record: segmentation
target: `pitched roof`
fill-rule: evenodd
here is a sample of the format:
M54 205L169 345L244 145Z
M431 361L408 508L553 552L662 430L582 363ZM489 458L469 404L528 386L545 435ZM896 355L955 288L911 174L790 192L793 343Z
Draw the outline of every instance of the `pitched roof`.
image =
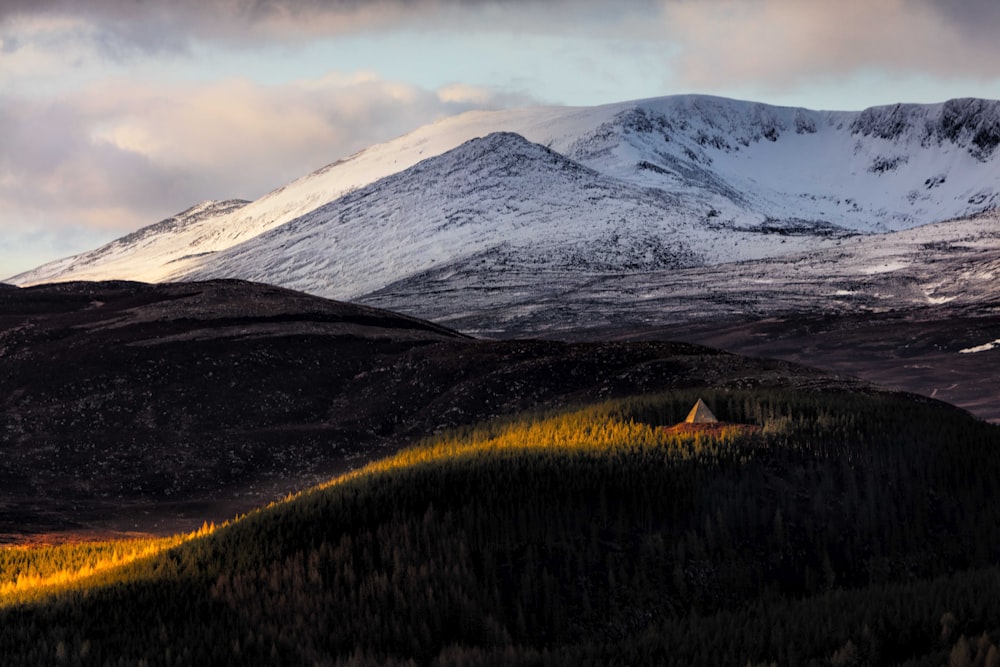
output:
M713 423L718 421L714 415L700 397L687 416L684 423Z

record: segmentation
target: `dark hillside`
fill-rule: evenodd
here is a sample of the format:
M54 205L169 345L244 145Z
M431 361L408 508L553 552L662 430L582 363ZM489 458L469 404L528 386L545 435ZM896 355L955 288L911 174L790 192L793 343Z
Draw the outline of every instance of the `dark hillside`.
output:
M326 300L279 288L236 281L155 285L124 282L58 284L0 291L0 520L0 535L65 530L171 531L196 529L205 519L220 520L316 482L433 432L527 409L692 385L745 386L835 382L828 377L790 364L747 360L701 347L660 342L571 344L545 341L476 341L433 324L388 312Z

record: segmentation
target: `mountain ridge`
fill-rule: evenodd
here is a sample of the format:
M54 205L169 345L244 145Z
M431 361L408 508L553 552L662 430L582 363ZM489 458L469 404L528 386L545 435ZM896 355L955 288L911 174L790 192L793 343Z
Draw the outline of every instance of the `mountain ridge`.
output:
M995 157L1000 101L963 99L932 105L891 105L858 112L818 111L691 95L660 98L586 108L547 107L491 112L471 112L443 120L325 166L250 203L152 239L111 261L83 263L61 260L14 277L14 283L27 284L57 280L127 278L156 281L183 279L186 271L205 266L205 258L309 215L342 197L462 145L470 139L496 132L515 132L605 176L628 185L655 190L685 201L689 210L684 219L728 235L733 230L766 230L776 223L805 231L839 229L854 233L887 231L974 214L997 207L1000 199L990 168ZM783 254L788 248L751 249L751 257L726 255L704 258L707 264Z

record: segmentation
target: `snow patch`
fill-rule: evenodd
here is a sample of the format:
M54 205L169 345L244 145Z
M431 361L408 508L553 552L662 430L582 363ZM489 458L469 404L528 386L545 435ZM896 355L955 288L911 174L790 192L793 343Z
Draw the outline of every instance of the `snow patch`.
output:
M865 267L859 270L861 273L867 275L871 275L894 272L908 267L910 263L902 261L894 261L890 262L885 262L881 264Z
M959 354L969 354L989 351L998 347L1000 347L1000 339L997 339L989 343L959 350Z

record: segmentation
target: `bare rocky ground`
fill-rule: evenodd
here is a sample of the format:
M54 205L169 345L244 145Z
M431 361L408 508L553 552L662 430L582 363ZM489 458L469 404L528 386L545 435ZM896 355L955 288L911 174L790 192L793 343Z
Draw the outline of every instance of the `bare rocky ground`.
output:
M362 302L399 312L414 313L457 329L496 339L533 336L562 340L678 340L720 348L735 353L778 358L855 376L884 386L950 401L984 419L1000 422L1000 345L977 352L961 352L1000 340L1000 227L994 214L887 235L846 238L830 249L749 262L677 270L607 273L524 267L516 257L473 258L454 263L365 296Z
M959 352L1000 338L1000 315L975 315L949 312L939 319L928 318L942 313L911 312L879 317L804 318L788 330L781 331L782 321L762 321L717 328L687 335L679 331L670 336L675 340L693 340L738 353L786 359L841 373L847 373L888 388L926 395L959 406L985 420L1000 424L1000 348L973 353Z
M0 540L26 540L61 533L77 536L192 530L205 521L219 521L356 466L440 429L534 408L689 386L779 386L867 388L867 384L781 361L745 358L694 345L658 341L572 342L537 340L480 341L420 320L370 308L334 302L275 287L236 281L153 285L126 282L72 283L0 290Z

